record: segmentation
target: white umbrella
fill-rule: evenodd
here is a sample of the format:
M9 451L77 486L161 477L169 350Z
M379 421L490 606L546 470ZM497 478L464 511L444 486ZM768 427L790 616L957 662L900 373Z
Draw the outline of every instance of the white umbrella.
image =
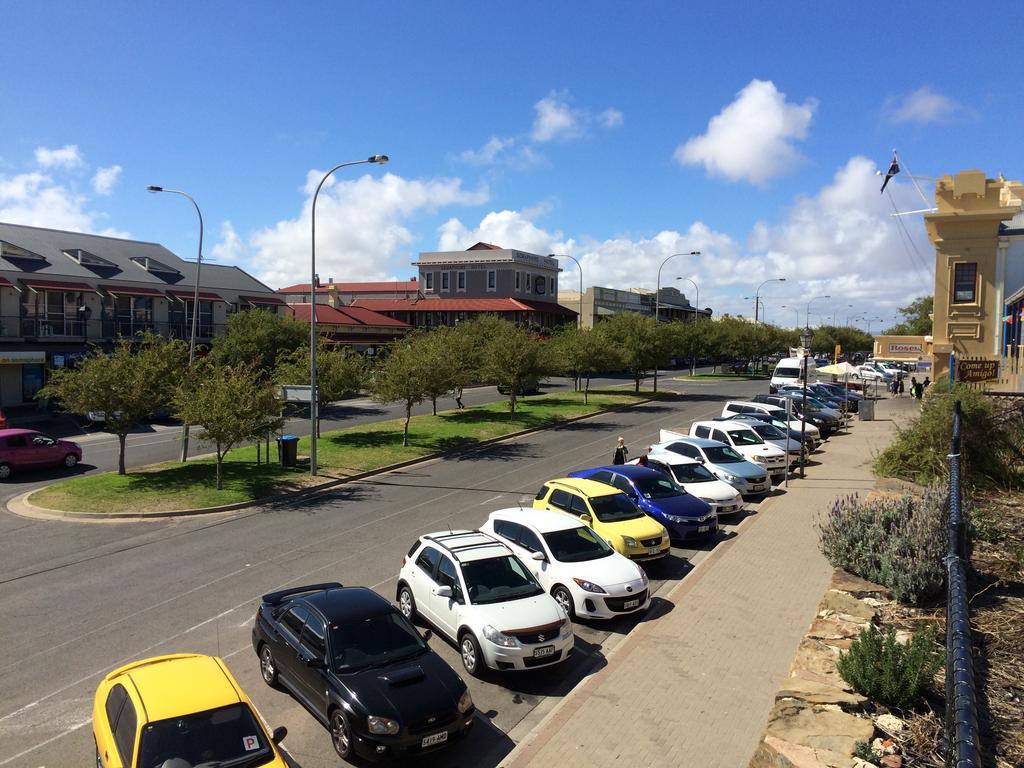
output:
M842 376L850 375L858 371L858 367L845 361L819 368L816 370L820 373Z

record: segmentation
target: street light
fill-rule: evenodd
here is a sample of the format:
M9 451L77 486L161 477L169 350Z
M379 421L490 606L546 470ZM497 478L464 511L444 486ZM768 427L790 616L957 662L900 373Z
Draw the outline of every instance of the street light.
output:
M813 339L813 333L808 324L800 334L800 340L803 351L803 382L802 393L801 424L801 445L806 447L806 418L807 414L806 405L807 393L808 361L810 353L810 345ZM801 478L805 478L805 464L806 450L802 449L801 453L800 474Z
M758 321L758 298L761 287L770 282L785 282L787 278L781 277L783 278L773 278L763 281L757 288L755 292L755 313L754 324L756 325Z
M188 199L194 206L199 219L199 237L197 257L197 267L195 276L194 297L192 312L192 319L189 349L189 368L194 360L195 352L199 306L200 279L204 228L203 219L200 209L194 198L185 192L166 188L155 185L149 185L145 189L151 193L170 193L179 195ZM188 457L189 438L190 426L186 420L182 427L182 443L180 461L185 462Z
M787 305L780 305L781 308L789 308L794 310L795 316L795 321L794 328L799 328L799 308L795 306Z
M317 474L317 426L318 414L316 305L316 251L315 226L316 204L320 190L329 177L342 168L362 164L386 164L390 159L385 155L374 155L365 160L342 163L329 170L322 178L315 191L311 208L311 277L310 294L311 298L310 315L311 370L310 409L311 434L310 453L310 475L314 478Z
M660 283L661 273L664 266L668 261L677 256L697 256L701 253L698 249L690 252L683 252L671 254L662 261L657 274L656 293L656 302L655 321L659 323L660 305ZM658 371L658 361L655 359L655 365L653 381L653 391L657 393Z
M833 328L836 324L837 320L836 314L837 310L835 309L834 308L833 317ZM849 304L848 303L847 308L852 308L853 304Z
M813 297L807 302L805 327L809 328L809 319L810 307L813 301L821 299L829 299L832 297L829 295L822 295Z
M684 280L690 282L693 286L695 290L694 304L693 305L695 308L694 319L696 319L697 315L700 310L699 305L699 288L695 281L689 278L683 277L676 277L677 280Z
M583 325L583 275L582 268L578 260L573 256L566 254L559 255L553 254L549 254L549 258L556 259L561 257L564 258L569 258L575 262L579 272L579 307L578 328L582 331Z

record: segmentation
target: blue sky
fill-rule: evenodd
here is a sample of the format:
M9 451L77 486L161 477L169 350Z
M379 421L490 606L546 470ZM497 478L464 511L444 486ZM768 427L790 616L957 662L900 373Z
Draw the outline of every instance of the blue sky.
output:
M196 253L196 219L185 199L144 193L147 183L182 189L197 197L207 222L206 256L242 265L275 287L308 280L309 197L321 173L335 164L385 152L392 164L344 169L322 194L317 208L319 273L340 280L409 277L418 251L465 247L480 239L540 253L568 252L582 259L586 284L653 287L659 263L671 253L700 249L701 258L675 258L663 272L665 284L682 275L701 284L701 305L750 315L754 285L773 276L788 282L764 287L769 320L791 325L810 296L831 294L816 305L840 318L861 312L891 320L895 307L930 290L931 254L919 215L904 218L911 246L888 212L924 207L909 181L897 176L892 198L879 195L875 169L886 168L893 146L916 175L933 177L967 168L1024 177L1018 127L1023 123L1012 46L1024 27L1017 5L990 3L967 15L962 5L935 3L869 8L861 4L739 4L717 7L662 3L115 3L4 3L5 70L0 82L0 221L118 234L162 243L186 258ZM570 262L562 285L577 284Z

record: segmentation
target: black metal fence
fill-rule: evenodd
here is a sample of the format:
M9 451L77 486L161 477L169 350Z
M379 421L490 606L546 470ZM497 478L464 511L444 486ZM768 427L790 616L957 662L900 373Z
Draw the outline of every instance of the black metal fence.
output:
M961 425L962 417L960 401L956 401L954 407L951 449L948 459L950 471L948 507L946 568L947 572L946 701L946 765L952 768L976 768L981 765L978 735L978 718L969 611L969 598L966 570L969 559L969 536L968 523L963 513L961 478Z

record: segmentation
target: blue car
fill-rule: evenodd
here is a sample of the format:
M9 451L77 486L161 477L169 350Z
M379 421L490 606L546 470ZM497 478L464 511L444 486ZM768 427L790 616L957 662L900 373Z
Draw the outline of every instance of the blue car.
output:
M701 538L716 535L718 528L717 515L707 503L688 493L663 473L653 469L637 465L618 465L609 467L599 467L570 473L570 477L589 479L615 487L623 491L642 511L662 524L668 532L672 541L684 541L691 538Z

